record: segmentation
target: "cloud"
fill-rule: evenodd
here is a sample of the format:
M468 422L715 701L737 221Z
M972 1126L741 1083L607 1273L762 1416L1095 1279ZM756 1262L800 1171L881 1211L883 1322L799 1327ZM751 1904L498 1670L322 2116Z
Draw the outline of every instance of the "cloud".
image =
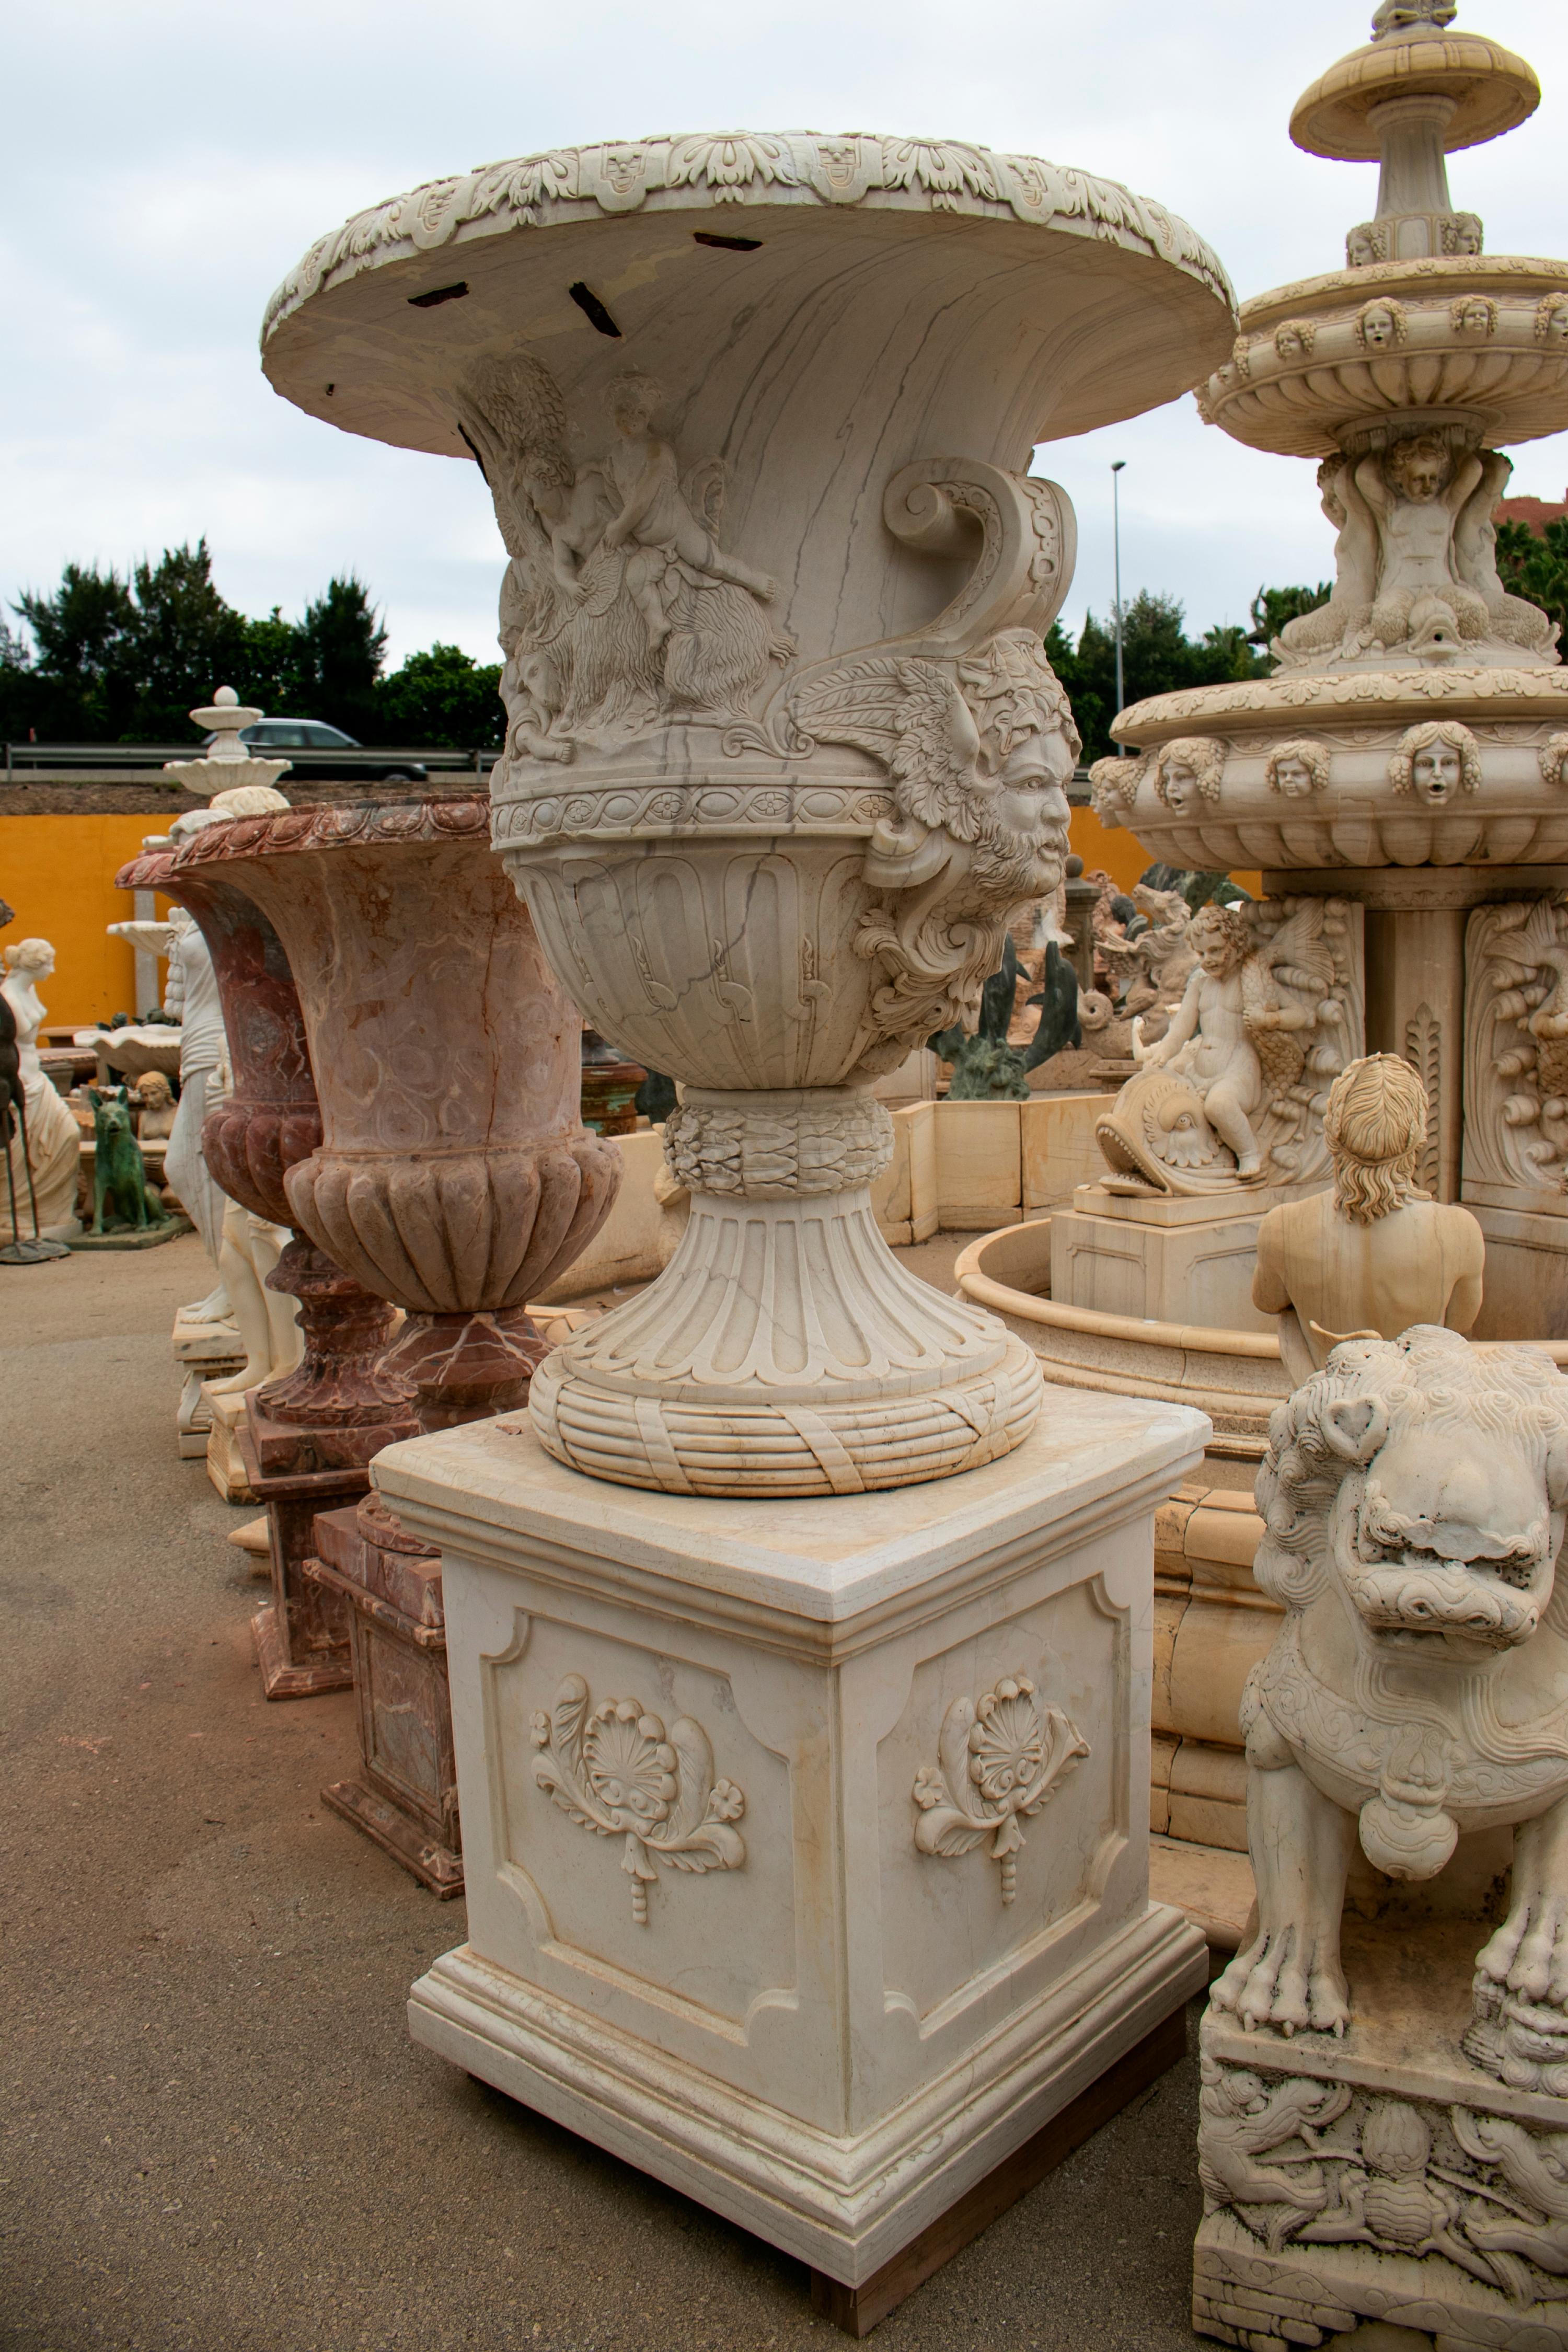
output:
M298 611L336 569L356 569L385 608L395 658L438 635L490 656L500 545L473 468L340 436L277 400L258 373L255 341L267 295L312 238L365 204L428 178L556 143L705 127L859 126L965 138L1079 164L1157 196L1193 222L1219 251L1242 293L1338 265L1345 226L1373 210L1374 173L1300 155L1285 133L1290 103L1334 58L1364 38L1370 0L1265 11L1253 0L999 1L968 19L940 0L665 0L657 7L601 0L574 9L472 0L444 15L404 0L276 0L263 12L227 0L53 0L8 29L7 201L0 210L0 289L10 335L0 386L0 598L53 582L66 559L118 563L205 531L224 592L247 609ZM1064 482L1080 509L1080 564L1068 614L1110 600L1110 458L1122 456L1123 585L1179 594L1194 624L1242 619L1259 583L1326 577L1332 551L1307 466L1249 453L1204 427L1187 401L1131 424L1041 450L1037 467ZM1538 116L1510 139L1453 159L1455 199L1482 213L1492 249L1529 252L1564 244L1559 162L1568 85L1568 12L1531 0L1487 0L1486 30L1532 58L1547 91ZM1518 452L1515 487L1557 497L1568 478L1560 436Z

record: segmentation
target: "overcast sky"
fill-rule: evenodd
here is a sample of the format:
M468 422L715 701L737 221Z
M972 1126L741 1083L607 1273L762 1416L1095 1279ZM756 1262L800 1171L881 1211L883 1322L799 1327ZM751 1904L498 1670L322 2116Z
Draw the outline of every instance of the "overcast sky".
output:
M491 659L500 547L475 467L342 436L278 399L258 372L256 338L267 295L313 238L363 205L427 179L552 145L680 131L805 126L953 137L1082 166L1157 197L1193 223L1222 257L1240 296L1341 264L1345 227L1373 212L1376 170L1300 155L1285 130L1292 100L1330 62L1367 37L1368 0L994 0L974 8L930 0L53 0L13 12L0 46L6 100L0 219L0 599L54 583L65 560L118 565L205 532L222 592L246 611L297 613L336 570L356 569L385 612L393 660L440 636ZM1066 485L1080 515L1080 555L1068 623L1110 600L1110 458L1122 457L1123 587L1176 593L1194 626L1244 619L1258 584L1325 577L1331 554L1307 464L1251 454L1200 423L1189 398L1132 424L1043 448L1036 465ZM1489 250L1568 253L1568 10L1562 0L1478 0L1459 19L1529 57L1546 91L1536 117L1509 139L1451 159L1454 201L1482 215ZM1518 450L1513 488L1560 499L1568 484L1568 436Z

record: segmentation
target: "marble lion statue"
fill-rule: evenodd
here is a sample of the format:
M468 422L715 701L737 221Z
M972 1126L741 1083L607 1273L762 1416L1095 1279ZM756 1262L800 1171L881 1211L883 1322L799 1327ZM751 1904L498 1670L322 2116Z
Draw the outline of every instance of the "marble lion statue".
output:
M1370 1862L1397 1880L1428 1880L1447 1864L1459 1833L1510 1824L1516 1829L1510 1912L1479 1955L1467 2053L1510 2084L1568 2095L1568 1586L1554 1581L1568 1507L1568 1386L1546 1353L1521 1344L1479 1349L1447 1328L1417 1324L1397 1339L1348 1339L1274 1413L1256 1497L1267 1528L1255 1562L1258 1583L1288 1612L1283 1628L1248 1680L1240 1710L1248 1765L1248 1836L1258 1890L1258 1931L1215 1986L1214 2000L1249 2025L1342 2033L1351 2014L1339 1941L1347 1873L1357 1834Z

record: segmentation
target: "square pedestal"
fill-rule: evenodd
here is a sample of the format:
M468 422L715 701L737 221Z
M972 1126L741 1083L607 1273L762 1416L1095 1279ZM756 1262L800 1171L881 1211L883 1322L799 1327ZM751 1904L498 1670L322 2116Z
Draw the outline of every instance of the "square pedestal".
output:
M351 1427L307 1426L273 1421L256 1402L260 1391L249 1392L245 1425L237 1433L238 1447L253 1493L268 1508L273 1600L251 1621L265 1695L268 1700L310 1696L353 1685L349 1610L340 1592L305 1575L305 1563L316 1551L314 1527L317 1515L361 1497L370 1490L368 1462L384 1444L409 1434L410 1420Z
M444 1900L463 1891L463 1872L447 1666L440 1555L412 1552L367 1538L355 1508L319 1514L314 1524L315 1555L303 1561L303 1574L345 1604L362 1750L362 1773L322 1790L323 1800Z
M1562 2134L1568 2129L1568 2100L1508 2087L1463 2054L1476 1954L1491 1930L1470 1920L1359 1927L1347 1919L1343 1951L1353 2016L1345 2036L1250 2031L1212 2007L1204 2022L1199 2160L1207 2207L1194 2247L1194 2328L1231 2346L1319 2346L1371 2320L1434 2336L1441 2352L1550 2352L1568 2342Z
M176 1316L172 1337L172 1351L184 1377L175 1416L178 1451L181 1459L205 1459L212 1420L210 1402L204 1392L204 1383L226 1378L243 1368L247 1352L233 1324L196 1323Z
M1260 1315L1251 1299L1258 1226L1268 1211L1322 1187L1252 1187L1204 1196L1121 1195L1088 1184L1074 1192L1071 1209L1057 1211L1052 1219L1052 1299L1059 1304L1131 1318L1256 1331L1273 1330L1275 1318Z
M1036 1433L1009 1457L954 1478L889 1493L769 1503L650 1494L589 1479L559 1465L516 1423L471 1424L389 1450L373 1475L402 1524L441 1549L470 1941L435 1963L410 1998L416 2039L857 2291L1142 2045L1206 1978L1200 1935L1147 1895L1153 1510L1201 1454L1207 1421L1177 1406L1049 1389Z

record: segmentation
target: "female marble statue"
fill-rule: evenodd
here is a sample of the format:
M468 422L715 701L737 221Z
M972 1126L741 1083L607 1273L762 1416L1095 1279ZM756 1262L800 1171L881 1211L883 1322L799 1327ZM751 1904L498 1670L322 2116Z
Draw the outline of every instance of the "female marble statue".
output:
M222 1213L216 1260L221 1283L247 1355L240 1371L206 1384L210 1395L241 1394L294 1369L303 1351L296 1299L266 1287L266 1280L291 1237L288 1228L271 1223L218 1192ZM225 1049L214 1068L205 1074L205 1097L209 1111L232 1091L233 1078Z
M26 1161L24 1165L21 1134L13 1135L9 1149L17 1204L26 1202L29 1169L40 1236L47 1239L69 1240L82 1232L75 1213L79 1160L79 1135L76 1121L42 1068L37 1040L47 1011L38 994L39 983L48 979L55 970L55 950L48 941L30 937L5 949L5 977L0 985L16 1022L26 1129Z
M1374 1337L1393 1341L1414 1325L1443 1326L1468 1334L1480 1311L1485 1250L1481 1229L1468 1209L1435 1203L1415 1181L1427 1134L1428 1097L1420 1076L1401 1056L1379 1053L1353 1062L1338 1076L1330 1092L1323 1127L1335 1176L1331 1191L1272 1210L1258 1226L1253 1304L1278 1318L1282 1360L1296 1387L1312 1377L1342 1339Z

